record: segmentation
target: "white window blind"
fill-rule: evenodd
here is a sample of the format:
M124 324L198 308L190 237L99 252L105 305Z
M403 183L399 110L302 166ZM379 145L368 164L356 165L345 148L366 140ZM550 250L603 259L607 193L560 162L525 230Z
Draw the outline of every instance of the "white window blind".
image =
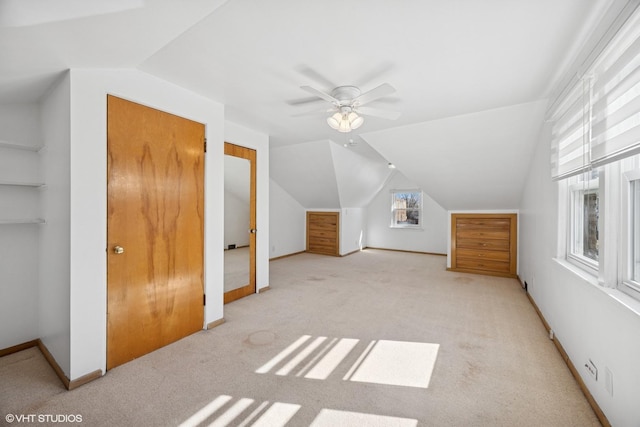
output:
M591 148L591 161L594 167L636 154L640 151L640 13L637 9L597 59L593 66L594 79L592 101Z
M551 152L552 176L556 181L605 164L640 153L640 7L629 18L598 56L579 82L575 84L554 108L551 113L552 130Z
M589 100L591 79L582 79L575 84L564 98L551 113L552 128L551 143L551 149L552 177L557 180L569 177L585 171L589 166L590 162L589 153Z

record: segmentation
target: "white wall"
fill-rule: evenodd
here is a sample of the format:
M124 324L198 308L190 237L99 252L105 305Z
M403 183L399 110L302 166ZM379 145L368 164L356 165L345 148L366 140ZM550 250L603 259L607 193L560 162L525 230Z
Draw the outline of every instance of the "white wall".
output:
M40 123L40 110L38 104L31 103L25 104L0 104L0 141L19 143L27 145L42 145L42 135Z
M242 199L231 192L225 190L224 201L224 249L228 248L228 245L234 244L238 247L249 245L250 210L248 201Z
M270 155L271 167L271 178L296 199L300 204L309 209L314 208L334 209L340 207L340 199L331 146L336 145L327 140L322 140L298 144L294 144L271 149Z
M640 304L616 290L607 289L583 279L554 260L558 238L557 229L558 188L551 180L548 132L542 132L527 179L520 208L520 279L527 282L529 292L568 354L592 394L612 425L622 427L636 427L640 418L640 407L638 401L640 387ZM598 369L598 380L594 381L585 371L584 365L590 358ZM613 375L613 396L605 390L605 369L609 369Z
M270 180L270 203L269 207L270 213L270 257L273 258L304 251L306 247L306 211L302 205L274 181Z
M257 231L256 240L256 291L269 285L269 203L269 142L268 135L261 133L229 121L224 122L224 141L244 147L257 150L256 179L257 183L256 194L256 227Z
M71 335L70 312L71 293L70 282L71 222L70 203L70 179L71 157L70 147L71 129L70 105L71 101L71 89L70 74L66 72L61 81L47 94L42 103L42 127L45 147L41 150L41 174L46 186L41 193L42 212L46 223L41 228L39 275L39 336L67 377L71 377ZM95 365L93 370L100 369L102 365ZM104 258L104 245L100 257ZM95 335L98 329L90 332Z
M70 379L74 379L98 369L106 369L106 187L106 95L111 94L205 124L208 143L205 167L205 289L207 296L205 311L205 324L223 318L223 214L224 190L223 171L224 135L223 106L172 84L138 71L130 70L88 70L72 69L71 74L71 148L70 179L71 183L70 206L70 275L69 280L71 293Z
M390 228L391 190L396 189L412 189L418 187L400 173L396 171L367 207L366 222L366 240L369 247L445 254L447 246L447 212L429 196L423 192L423 226L422 230L410 229Z
M39 236L41 225L35 224L0 224L0 350L38 338L38 288ZM0 105L0 141L29 146L38 146L42 144L39 108L36 104L13 105ZM38 188L0 185L0 220L33 219L41 217L39 198L42 190ZM19 182L40 182L39 165L39 156L38 152L13 149L0 146L0 181Z
M367 233L366 226L366 208L342 208L340 214L340 255L346 255L362 249L366 246L366 237Z

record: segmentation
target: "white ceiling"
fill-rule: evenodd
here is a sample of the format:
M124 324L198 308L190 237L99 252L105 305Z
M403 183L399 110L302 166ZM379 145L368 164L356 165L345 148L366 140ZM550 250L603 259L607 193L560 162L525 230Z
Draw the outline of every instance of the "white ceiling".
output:
M322 116L295 117L300 113L324 106L323 102L300 104L312 97L299 86L309 85L326 92L339 85L358 85L364 92L386 82L397 88L397 93L369 105L402 112L397 121L366 117L364 125L351 136L362 145L369 144L381 154L364 153L372 161L397 163L401 171L447 209L517 207L518 197L541 123L544 100L612 0L328 0L318 1L286 0L117 0L0 0L0 103L36 101L63 70L74 67L135 68L177 84L225 104L226 119L269 134L271 147L298 152L294 145L313 147L328 162L316 164L325 173L334 173L333 184L307 183L309 192L323 202L341 207L358 193L357 178L345 168L345 158L332 159L338 151L307 143L332 140L342 146L345 136L329 128ZM288 165L271 161L273 176ZM473 194L466 194L471 181L475 187Z
M384 185L391 172L386 163L366 144L351 148L346 148L329 140L325 140L274 148L270 152L270 170L271 178L300 203L305 208L329 209L343 207L365 207Z

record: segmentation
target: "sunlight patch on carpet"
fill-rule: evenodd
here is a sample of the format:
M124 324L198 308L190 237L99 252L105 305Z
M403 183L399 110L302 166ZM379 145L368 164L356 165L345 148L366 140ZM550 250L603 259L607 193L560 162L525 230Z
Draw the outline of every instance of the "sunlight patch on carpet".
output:
M387 385L428 388L439 350L439 344L384 340L365 342L351 338L340 338L314 337L303 335L254 372L262 374L272 372L279 376L293 375L310 379L325 380L343 364L343 372L350 366L343 380ZM357 352L350 359L349 356L357 347ZM353 360L358 353L357 360Z
M269 400L260 403L248 398L235 399L231 396L220 395L180 425L180 427L198 427L202 426L217 427L224 427L232 424L241 427L249 426L266 427L284 427L298 411L302 406L295 404L276 402L270 405Z
M349 339L343 338L334 345L331 348L317 363L311 362L311 369L303 376L307 378L324 380L332 373L357 344L360 341L356 339Z
M270 371L274 367L284 360L291 354L299 347L311 337L308 335L303 335L297 340L280 353L258 369L255 373L266 373Z
M439 349L439 344L379 340L365 351L366 356L354 364L355 372L347 374L345 378L351 381L391 385L426 388L428 387Z

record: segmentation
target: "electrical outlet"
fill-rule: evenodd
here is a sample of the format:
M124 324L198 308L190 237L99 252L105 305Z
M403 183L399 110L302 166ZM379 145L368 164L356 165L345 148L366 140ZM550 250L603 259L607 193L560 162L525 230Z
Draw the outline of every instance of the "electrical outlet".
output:
M589 358L585 365L584 365L587 371L590 375L594 381L597 381L598 373L597 367L595 365Z
M608 367L605 367L605 388L612 397L613 393L613 375L611 371L610 371Z

